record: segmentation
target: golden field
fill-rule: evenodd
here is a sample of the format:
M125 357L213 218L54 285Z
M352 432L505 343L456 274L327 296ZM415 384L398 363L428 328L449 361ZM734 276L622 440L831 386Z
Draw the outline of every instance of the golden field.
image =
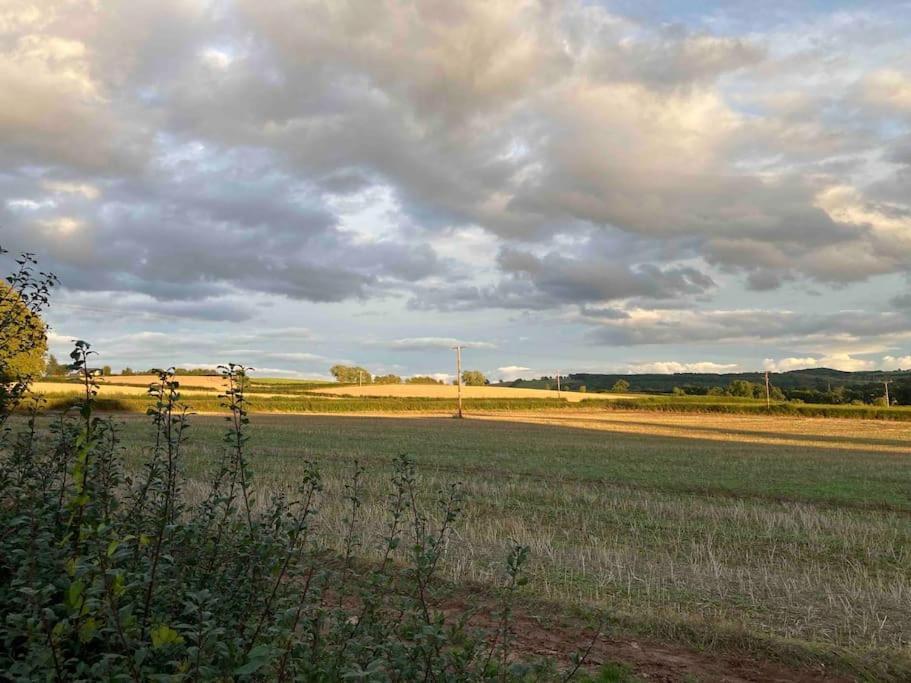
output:
M222 391L225 387L225 382L223 378L219 376L212 376L182 375L177 377L182 387L204 389ZM147 386L158 381L157 376L149 374L143 375L121 376L111 376L103 378L103 383L111 385L140 385Z
M388 385L372 384L373 385L353 386L323 387L312 390L316 393L339 396L418 398L441 398L456 399L458 394L458 388L454 385L431 385L409 384ZM634 398L629 394L596 394L538 389L515 388L484 386L462 386L462 396L467 399L546 398L562 398L570 402L578 402L584 399L602 399L609 400L623 398Z
M139 376L135 377L107 377L98 382L98 395L102 397L114 395L121 396L143 396L148 394L148 386L153 380L152 376ZM85 390L82 384L70 382L40 381L32 383L30 390L33 395L58 396L65 396L82 394ZM188 396L210 396L222 390L222 386L216 386L214 382L207 387L191 382L185 384L181 379L181 394ZM211 380L222 381L216 377L201 377L192 379ZM111 380L136 380L127 384L125 381L116 382Z

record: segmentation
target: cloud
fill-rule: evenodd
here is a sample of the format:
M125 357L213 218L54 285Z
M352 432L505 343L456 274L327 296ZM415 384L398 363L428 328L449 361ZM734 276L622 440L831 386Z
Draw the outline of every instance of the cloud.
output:
M478 320L484 308L503 319L549 315L574 322L598 344L727 344L749 340L900 337L908 321L902 296L887 313L860 299L887 300L875 290L911 274L911 203L908 199L908 21L883 5L838 12L778 2L770 13L738 3L710 11L651 3L593 3L576 0L468 0L456 3L388 1L381 8L322 0L214 3L191 0L78 3L44 0L0 7L0 241L8 248L38 252L71 293L128 315L214 323L251 320L264 305L333 304L338 327L360 306L385 319L394 312L408 324L405 348L441 348L425 341ZM813 291L820 305L805 315L789 299ZM795 357L825 354L791 344ZM380 327L366 337L389 336Z
M417 338L405 338L382 342L374 342L369 345L382 347L397 351L424 351L440 349L450 349L458 345L465 348L484 349L491 349L498 348L494 343L482 341L467 341L449 337L419 337Z
M871 104L900 112L911 112L911 75L902 72L894 69L881 69L873 72L865 76L861 85L861 91L863 100Z
M735 363L719 363L708 361L682 363L677 361L650 361L630 364L628 372L635 374L667 374L690 373L726 373L736 371L739 365Z
M512 381L527 376L530 372L532 368L521 366L512 365L497 368L497 378L507 381Z
M786 372L794 370L812 368L828 368L845 371L856 371L871 370L876 368L876 363L871 360L859 359L846 354L837 354L819 357L791 357L775 360L766 358L763 362L763 368L768 371L779 372Z
M880 367L884 370L892 370L911 369L911 355L896 357L888 355L883 357Z
M627 346L648 345L691 344L696 342L729 343L749 342L754 343L790 342L804 344L877 338L905 338L911 336L911 322L906 314L891 312L842 311L830 313L799 313L794 311L758 310L699 310L633 309L624 311L625 316L619 316L609 307L603 317L598 309L590 309L583 313L583 319L594 325L589 335L595 343Z

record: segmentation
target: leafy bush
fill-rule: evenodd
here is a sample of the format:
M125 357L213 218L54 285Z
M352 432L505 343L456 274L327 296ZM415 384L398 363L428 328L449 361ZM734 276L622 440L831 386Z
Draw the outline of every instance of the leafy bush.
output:
M484 374L477 370L468 370L462 372L462 383L466 386L484 386L490 383L489 382Z
M17 261L17 270L0 283L0 402L10 401L22 396L30 380L41 375L45 369L46 328L39 314L47 302L51 288L57 283L53 275L35 272L36 262L32 254L23 254ZM0 255L7 253L0 247Z

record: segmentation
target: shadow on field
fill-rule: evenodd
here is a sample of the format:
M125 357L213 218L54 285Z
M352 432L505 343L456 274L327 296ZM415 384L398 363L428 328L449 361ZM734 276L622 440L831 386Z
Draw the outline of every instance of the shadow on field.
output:
M792 432L779 432L767 430L747 430L724 427L707 426L687 423L683 424L668 422L620 419L606 419L597 417L567 416L548 414L539 418L548 422L537 422L533 416L528 423L523 420L514 420L514 422L544 426L548 424L555 427L574 428L589 431L598 431L642 435L642 431L634 430L624 431L621 426L626 425L643 429L653 429L685 431L731 436L730 441L737 441L737 437L808 442L809 447L814 447L814 442L836 445L843 445L846 449L870 452L883 452L882 450L865 448L871 446L883 446L911 454L911 427L907 431L910 437L906 439L896 439L861 437L853 437L842 435L811 434ZM676 438L698 439L699 438L680 433ZM580 423L592 424L591 428L581 427ZM596 425L610 425L610 429L600 428ZM654 434L655 437L670 437L666 434ZM567 425L551 424L557 422L573 423ZM489 421L510 421L505 419Z

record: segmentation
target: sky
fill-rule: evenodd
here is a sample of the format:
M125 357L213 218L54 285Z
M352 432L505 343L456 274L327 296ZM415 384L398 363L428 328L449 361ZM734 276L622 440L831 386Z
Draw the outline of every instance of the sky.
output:
M452 375L454 343L465 344L464 364L498 380L565 373L778 370L825 366L848 370L911 368L911 3L842 1L697 2L644 0L129 0L0 0L0 247L33 253L62 281L47 315L53 353L65 357L73 338L86 339L112 367L208 366L231 361L255 367L260 375L325 377L334 363L358 363L377 373Z

